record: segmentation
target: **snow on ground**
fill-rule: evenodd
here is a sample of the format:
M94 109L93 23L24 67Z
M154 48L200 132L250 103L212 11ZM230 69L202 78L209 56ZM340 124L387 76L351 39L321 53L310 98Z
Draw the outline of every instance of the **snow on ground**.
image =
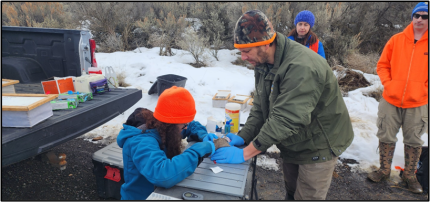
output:
M148 91L159 76L167 74L176 74L187 78L185 87L193 96L196 102L197 113L194 119L205 126L210 115L220 121L224 121L225 112L223 108L212 108L212 98L218 90L231 90L232 95L249 95L254 89L254 72L242 66L237 66L230 63L237 59L236 50L219 50L219 62L207 55L205 60L209 67L195 68L188 64L195 62L192 56L185 51L173 49L175 55L170 57L158 55L159 47L150 49L142 47L133 51L109 53L96 53L96 57L99 67L112 66L117 74L125 74L125 82L130 84L129 88L137 88L142 90L142 99L128 110L105 124L82 136L86 140L91 141L93 137L102 136L103 140L95 143L107 144L116 141L117 136L128 116L139 106L154 111L158 98L157 94L148 95ZM351 146L339 157L357 160L360 164L350 164L351 167L361 172L369 172L373 166L379 167L379 152L377 151L378 143L376 122L379 103L373 98L362 95L382 87L378 75L364 74L365 78L373 85L357 89L348 93L348 97L343 97L349 112L355 136ZM398 140L393 160L392 171L396 165L404 168L404 159L403 138L401 128L397 136ZM275 159L271 159L261 154L257 163L264 168L276 170L280 168ZM240 122L244 124L249 114L250 105L240 114ZM421 137L428 146L428 133ZM266 152L279 152L275 145Z

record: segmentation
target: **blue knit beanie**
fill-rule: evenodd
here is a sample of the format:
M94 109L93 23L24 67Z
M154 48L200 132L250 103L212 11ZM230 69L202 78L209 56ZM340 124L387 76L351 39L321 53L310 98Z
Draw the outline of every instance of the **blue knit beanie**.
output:
M428 2L421 2L417 4L413 10L411 16L411 18L413 18L413 14L417 13L415 12L423 11L428 12Z
M294 21L295 26L296 26L298 22L307 22L310 26L310 28L312 28L314 24L315 20L315 18L312 12L307 10L306 10L299 12L296 17Z

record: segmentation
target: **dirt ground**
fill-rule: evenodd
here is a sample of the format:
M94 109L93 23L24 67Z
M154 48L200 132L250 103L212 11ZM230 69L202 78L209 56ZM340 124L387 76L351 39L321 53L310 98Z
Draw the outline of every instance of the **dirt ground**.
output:
M92 154L104 146L88 142L81 139L74 139L53 149L54 153L66 153L67 167L63 172L58 168L52 166L44 161L42 155L2 168L1 186L2 192L1 201L15 200L84 200L116 200L112 198L104 199L99 197L96 190L97 189L95 177L93 173ZM327 195L327 200L428 200L428 194L414 194L408 191L403 183L398 184L391 180L380 183L375 183L371 182L366 178L367 174L351 172L349 167L346 162L352 163L352 160L343 160L343 165L337 165L330 188ZM285 192L282 171L265 170L257 166L256 174L257 182L257 191L259 200L283 200L285 197ZM278 163L282 162L278 154L272 154L271 157L276 158Z

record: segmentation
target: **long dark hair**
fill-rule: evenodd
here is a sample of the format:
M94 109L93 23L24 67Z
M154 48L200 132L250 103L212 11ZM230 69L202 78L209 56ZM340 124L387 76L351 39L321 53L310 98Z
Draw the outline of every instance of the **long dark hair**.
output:
M163 123L154 118L153 113L152 111L145 109L146 110L142 110L142 114L146 119L146 125L147 129L152 129L156 128L161 138L162 142L160 145L161 150L162 149L167 148L166 156L170 159L177 155L181 154L181 132L175 124Z
M318 38L316 34L310 29L308 33L306 34L302 43L301 44L306 46L306 45L308 42L309 37L310 35L312 36L309 41L309 44L310 46L317 42L318 40ZM293 28L293 30L291 30L287 37L292 36L294 36L294 39L297 41L296 39L298 38L298 34L296 28Z

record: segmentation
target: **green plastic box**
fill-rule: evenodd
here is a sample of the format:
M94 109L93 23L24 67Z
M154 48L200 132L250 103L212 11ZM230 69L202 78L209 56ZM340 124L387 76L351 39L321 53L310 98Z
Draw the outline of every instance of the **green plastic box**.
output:
M50 102L52 107L52 110L71 109L75 109L78 105L79 101L78 100L73 98L68 98L70 99L65 99L63 100L57 99Z
M92 93L85 93L77 92L75 93L63 94L59 94L58 98L59 100L70 99L76 99L80 102L84 102L93 99L93 97Z

